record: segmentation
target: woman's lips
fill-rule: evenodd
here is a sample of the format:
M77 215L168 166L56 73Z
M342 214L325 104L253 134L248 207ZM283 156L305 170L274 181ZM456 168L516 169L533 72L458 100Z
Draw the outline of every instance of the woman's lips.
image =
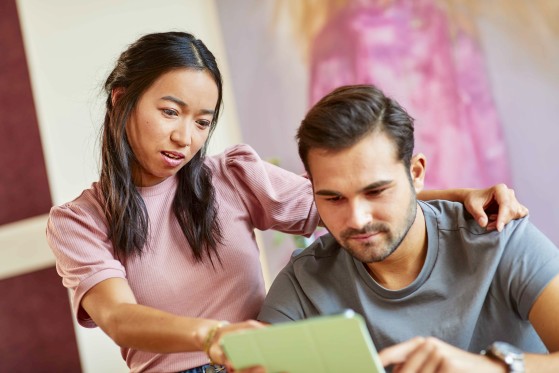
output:
M161 154L163 155L163 159L165 163L169 166L174 167L181 165L185 157L182 153L175 152L169 151L162 151Z

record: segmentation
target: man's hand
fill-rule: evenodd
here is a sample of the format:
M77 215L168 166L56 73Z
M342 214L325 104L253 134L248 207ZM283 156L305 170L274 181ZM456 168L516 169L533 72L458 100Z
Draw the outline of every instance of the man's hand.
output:
M384 366L394 365L393 373L460 373L465 372L488 373L507 373L507 368L504 363L498 361L485 356L471 353L464 351L432 337L417 337L404 342L379 351L380 360Z
M529 211L526 207L519 203L515 196L514 190L509 188L504 184L499 184L485 189L472 189L468 191L464 199L464 204L467 210L476 220L480 226L484 227L488 230L492 230L496 229L500 232L506 224L512 220L521 218L527 215Z

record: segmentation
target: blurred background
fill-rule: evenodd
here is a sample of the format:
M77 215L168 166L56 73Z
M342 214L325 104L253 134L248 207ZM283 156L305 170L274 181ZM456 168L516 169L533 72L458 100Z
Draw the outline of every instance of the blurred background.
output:
M0 9L0 229L0 372L127 372L117 346L99 330L77 327L70 312L68 295L55 271L54 260L45 240L45 226L49 207L71 200L98 178L98 139L103 107L102 83L123 48L145 33L174 30L188 31L201 38L216 55L225 79L224 110L210 149L212 154L240 141L252 145L263 158L300 174L303 170L296 152L295 131L308 108L332 89L343 84L374 83L401 103L416 120L416 151L427 155L427 184L428 188L485 187L502 181L514 189L520 201L529 207L532 221L559 246L559 198L554 187L559 184L559 168L553 158L559 133L559 2L552 0L476 0L171 0L157 3L145 0L48 0L1 0ZM268 284L287 261L293 249L307 242L271 232L257 232L263 248L264 275Z

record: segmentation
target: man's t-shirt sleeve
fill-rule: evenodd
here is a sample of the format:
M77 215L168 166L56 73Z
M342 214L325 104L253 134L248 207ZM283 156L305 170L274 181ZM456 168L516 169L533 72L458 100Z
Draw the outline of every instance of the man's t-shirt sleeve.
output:
M260 321L270 323L277 323L298 320L308 317L305 310L309 305L306 297L292 271L292 263L291 263L280 272L274 281L267 295L263 306L257 318Z
M559 273L559 250L547 237L525 218L517 224L510 234L510 238L506 242L506 247L498 268L499 283L502 287L502 293L510 295L510 305L518 314L521 319L528 320L530 310L539 296L547 286Z

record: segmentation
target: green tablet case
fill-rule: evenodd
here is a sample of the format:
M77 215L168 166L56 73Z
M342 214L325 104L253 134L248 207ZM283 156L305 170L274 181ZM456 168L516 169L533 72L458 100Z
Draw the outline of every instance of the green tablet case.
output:
M259 365L264 366L268 373L284 372L293 373L313 372L334 373L357 371L356 372L385 373L362 317L349 309L341 315L321 316L299 321L277 324L261 329L246 330L236 333L226 334L222 339L222 346L229 359L236 369Z

